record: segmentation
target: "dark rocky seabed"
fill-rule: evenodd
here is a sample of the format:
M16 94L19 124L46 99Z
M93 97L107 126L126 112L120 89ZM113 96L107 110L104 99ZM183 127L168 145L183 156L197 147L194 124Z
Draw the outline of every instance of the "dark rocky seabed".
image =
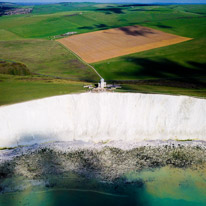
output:
M20 147L8 150L4 150L0 151L0 205L3 206L23 205L32 206L36 205L40 206L88 205L149 205L188 205L197 206L206 205L206 142L200 141L150 141L138 143L115 142L96 144L76 141L74 142L59 142Z

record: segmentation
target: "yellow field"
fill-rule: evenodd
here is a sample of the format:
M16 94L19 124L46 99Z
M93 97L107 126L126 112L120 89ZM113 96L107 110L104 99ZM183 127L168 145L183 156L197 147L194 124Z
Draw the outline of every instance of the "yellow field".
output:
M112 58L129 54L166 46L190 40L191 39L167 33L157 30L145 27L139 26L127 26L129 27L124 27L106 30L104 30L88 33L83 34L75 35L57 40L71 50L88 63L92 63Z

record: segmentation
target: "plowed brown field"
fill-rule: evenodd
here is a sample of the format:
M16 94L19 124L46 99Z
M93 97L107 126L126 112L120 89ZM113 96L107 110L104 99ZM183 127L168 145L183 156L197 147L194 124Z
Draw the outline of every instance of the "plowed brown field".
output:
M127 26L129 27L124 27L106 30L104 30L88 33L76 35L64 38L57 40L71 50L88 63L92 63L112 58L129 54L143 51L161 47L179 43L190 40L191 39L167 33L157 30L145 27L139 26Z

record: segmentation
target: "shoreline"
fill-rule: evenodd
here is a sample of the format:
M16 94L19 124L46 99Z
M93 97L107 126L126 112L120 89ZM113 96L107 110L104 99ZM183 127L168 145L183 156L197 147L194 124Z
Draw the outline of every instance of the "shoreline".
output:
M206 141L202 140L162 140L158 139L160 140L156 140L134 141L117 141L97 142L99 143L92 142L88 142L79 140L69 141L58 141L43 143L37 143L30 145L20 145L16 147L6 148L0 149L0 164L4 162L5 161L11 160L16 157L23 155L29 154L36 151L44 149L51 149L57 152L74 152L80 150L93 150L100 151L104 149L105 148L114 148L119 149L124 151L128 151L132 150L136 148L145 147L153 147L155 148L167 146L172 146L176 148L180 146L200 147L206 151Z
M148 182L140 179L142 172L165 171L183 171L193 172L199 176L205 175L206 163L206 141L175 141L171 140L167 141L155 140L157 141L127 142L120 141L104 143L98 143L77 141L63 142L55 142L19 147L12 149L0 150L0 195L12 192L20 192L33 187L33 191L40 189L46 190L59 187L70 188L70 183L74 184L74 188L93 188L93 183L102 185L111 188L121 187L124 190L127 186L142 187ZM136 178L133 179L133 174Z
M94 178L110 181L118 178L130 171L140 171L143 169L149 169L170 166L180 168L193 168L204 166L206 165L206 141L189 141L183 142L169 140L171 141L158 141L128 142L116 141L118 142L100 143L84 142L80 141L64 142L57 142L41 144L35 144L31 146L20 147L0 151L0 179L10 176L22 176L35 178L40 177L44 177L50 174L54 175L67 173L68 172L73 172Z

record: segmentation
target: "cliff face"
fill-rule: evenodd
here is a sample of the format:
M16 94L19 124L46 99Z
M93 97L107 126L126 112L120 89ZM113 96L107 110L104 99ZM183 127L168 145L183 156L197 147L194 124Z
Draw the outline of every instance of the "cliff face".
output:
M131 141L152 140L159 139L163 140L172 139L187 139L206 140L206 100L182 96L157 95L122 93L85 93L81 94L58 96L8 106L0 107L0 147L13 146L20 145L59 140L64 141L78 140L99 142L110 140L120 140Z

